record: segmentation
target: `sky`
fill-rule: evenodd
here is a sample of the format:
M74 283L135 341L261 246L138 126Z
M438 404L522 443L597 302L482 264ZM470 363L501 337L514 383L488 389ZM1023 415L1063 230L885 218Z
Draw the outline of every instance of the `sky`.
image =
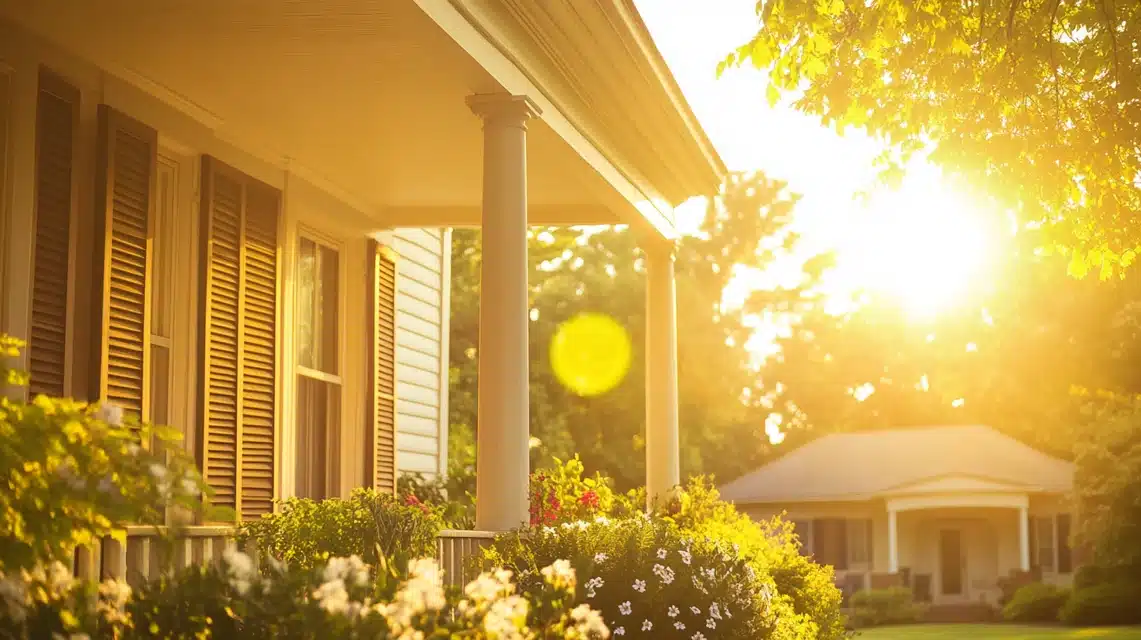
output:
M803 196L795 210L794 228L801 237L800 251L806 256L822 251L837 251L837 266L824 288L839 301L862 287L895 295L918 314L931 314L951 303L986 266L994 229L984 229L976 206L948 188L937 169L923 162L910 165L900 191L892 192L877 187L873 160L883 147L868 137L852 130L843 136L820 124L817 117L799 113L786 102L770 107L765 97L767 78L753 67L729 69L718 79L715 66L734 48L748 41L757 31L756 0L635 0L636 6L699 121L730 170L760 170L772 178L787 181L790 190ZM739 278L725 298L743 297L744 292L767 280L799 273L799 259L765 274ZM679 217L702 215L701 203L679 207ZM772 337L771 327L764 327L755 348L763 350ZM857 193L870 192L869 200L856 200Z

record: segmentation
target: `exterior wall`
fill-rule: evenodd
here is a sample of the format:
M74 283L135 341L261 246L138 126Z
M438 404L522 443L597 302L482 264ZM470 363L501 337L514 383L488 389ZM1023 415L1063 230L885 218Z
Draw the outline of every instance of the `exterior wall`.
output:
M936 603L948 603L985 600L994 603L1000 595L997 580L1020 568L1019 510L1011 508L934 508L901 511L897 515L897 538L899 566L913 574L931 575L931 593ZM824 518L872 519L873 563L868 567L852 567L846 572L837 572L837 579L842 580L845 574L866 572L887 573L890 568L890 555L887 511L881 500L857 502L815 502L754 505L740 505L741 510L755 520L765 520L777 515L791 521L803 521ZM961 531L967 564L963 575L965 592L961 597L943 596L940 591L939 538L942 529L957 529ZM1029 502L1031 518L1070 513L1065 499L1058 496L1032 496ZM1073 572L1065 572L1043 572L1043 582L1066 586L1071 583ZM806 532L798 531L805 543Z
M209 115L191 103L170 104L0 19L0 208L4 224L0 228L0 293L0 330L26 337L28 329L35 164L35 116L40 65L62 76L82 93L77 152L72 238L93 233L97 105L104 103L159 131L161 164L170 173L174 213L175 322L171 372L174 379L170 422L183 428L188 447L194 447L198 420L194 391L197 379L197 240L201 154L208 154L282 191L283 208L278 375L278 497L293 494L296 441L293 429L296 384L293 328L295 255L299 234L306 234L338 249L340 256L341 465L339 476L342 493L366 483L364 449L369 421L366 411L369 345L362 321L367 318L367 240L378 225L363 212L367 209L326 182L290 171L288 160L267 151L218 137L210 128ZM400 469L438 471L446 458L446 380L447 304L450 233L431 230L403 229L386 236L399 257L397 265L398 313L397 395L399 447L410 452L397 458ZM90 333L84 321L77 321L68 349L70 390L80 390L88 378ZM73 269L73 318L90 317L91 269ZM73 262L90 265L92 255L73 239Z
M397 467L401 472L418 472L430 477L447 472L448 407L447 403L451 238L450 230L412 228L399 228L381 235L393 247L398 257L398 277L396 297L397 344L396 349L397 371Z

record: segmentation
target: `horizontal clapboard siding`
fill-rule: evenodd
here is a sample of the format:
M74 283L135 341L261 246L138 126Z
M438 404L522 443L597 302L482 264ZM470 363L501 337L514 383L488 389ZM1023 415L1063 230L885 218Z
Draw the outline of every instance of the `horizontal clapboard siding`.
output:
M442 288L450 279L442 273L444 262L441 231L434 229L402 228L392 232L391 246L399 263L396 298L396 343L397 378L396 391L397 428L397 464L399 471L433 474L438 470L441 447L439 442L441 397L440 380L441 345L440 340L442 303Z

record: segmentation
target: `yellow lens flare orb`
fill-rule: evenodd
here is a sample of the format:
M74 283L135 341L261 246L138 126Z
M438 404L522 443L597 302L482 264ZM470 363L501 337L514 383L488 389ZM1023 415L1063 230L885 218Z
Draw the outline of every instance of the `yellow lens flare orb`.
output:
M593 312L583 312L564 322L557 328L550 345L550 358L552 370L560 383L575 394L585 397L599 396L614 389L622 382L629 370L632 356L632 349L629 335L623 326L607 315Z

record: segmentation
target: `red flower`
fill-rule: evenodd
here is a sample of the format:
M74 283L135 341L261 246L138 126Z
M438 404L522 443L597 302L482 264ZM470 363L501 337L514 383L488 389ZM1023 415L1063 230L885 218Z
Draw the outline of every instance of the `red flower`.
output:
M405 499L405 504L408 506L413 506L420 505L421 501L413 494L408 494Z
M597 493L592 490L586 490L578 499L578 503L586 506L592 509L597 509L600 505L600 499Z

